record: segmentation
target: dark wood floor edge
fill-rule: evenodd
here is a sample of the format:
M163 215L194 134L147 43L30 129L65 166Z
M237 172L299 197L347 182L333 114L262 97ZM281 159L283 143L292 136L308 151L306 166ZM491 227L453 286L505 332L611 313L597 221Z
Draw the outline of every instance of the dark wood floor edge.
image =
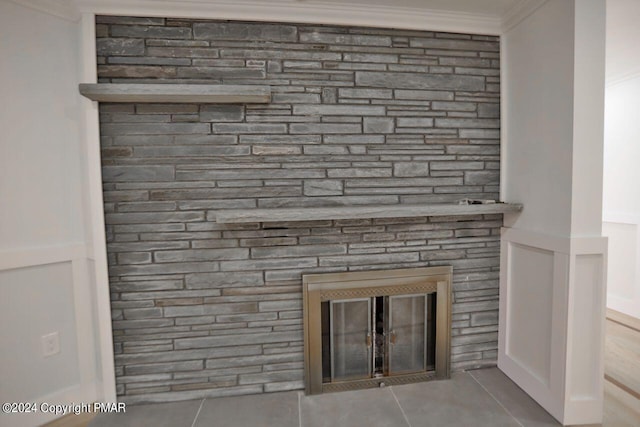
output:
M640 333L640 319L625 314L609 308L607 308L606 313L606 319Z
M640 332L640 329L637 328L628 324L615 319L609 318L607 318L607 320L632 330L636 332Z
M605 375L605 380L609 381L612 384L639 400L640 400L640 393L634 390L629 387L606 374Z

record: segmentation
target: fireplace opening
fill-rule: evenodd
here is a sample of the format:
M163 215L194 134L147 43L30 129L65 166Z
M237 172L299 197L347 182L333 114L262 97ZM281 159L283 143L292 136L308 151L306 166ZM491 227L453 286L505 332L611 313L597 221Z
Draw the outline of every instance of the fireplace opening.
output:
M362 299L322 301L321 316L322 330L323 384L343 380L366 378L379 378L391 375L435 370L435 329L436 294L432 293L419 295L379 296Z
M444 378L449 376L450 298L451 268L447 267L426 268L350 273L304 275L305 365L307 393L315 393L380 386L381 382L395 384L426 380L436 377Z

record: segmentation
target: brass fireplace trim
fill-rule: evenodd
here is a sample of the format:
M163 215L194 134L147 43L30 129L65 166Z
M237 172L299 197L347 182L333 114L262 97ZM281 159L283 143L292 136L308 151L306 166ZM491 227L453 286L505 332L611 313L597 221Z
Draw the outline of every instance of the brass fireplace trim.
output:
M377 387L380 383L391 384L401 384L437 378L442 379L450 377L451 305L452 266L447 266L404 269L303 275L304 335L304 360L305 394L317 394L330 391L350 390L360 388ZM342 299L420 293L426 294L437 292L436 313L436 340L435 371L352 381L322 384L322 375L321 302L333 299Z
M341 382L327 383L322 385L322 392L332 392L356 390L366 388L374 388L379 387L382 382L387 386L392 385L399 385L436 379L436 374L432 370L431 372L419 373L384 377L380 378L374 378Z

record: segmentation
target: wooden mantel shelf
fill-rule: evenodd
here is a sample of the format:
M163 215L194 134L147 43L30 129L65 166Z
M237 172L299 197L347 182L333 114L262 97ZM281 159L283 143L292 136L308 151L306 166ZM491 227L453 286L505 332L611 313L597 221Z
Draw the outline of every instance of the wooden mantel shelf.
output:
M236 104L245 103L269 103L271 99L271 91L269 86L261 85L218 85L196 84L129 84L100 83L96 84L79 84L79 90L82 95L92 100L101 102L162 103L232 103Z
M227 209L215 211L215 222L220 223L284 222L299 221L351 219L382 218L398 218L432 216L468 215L514 213L522 210L522 204L510 203L496 203L494 204L473 204L469 205L453 204L409 205L392 205L302 208L245 209Z

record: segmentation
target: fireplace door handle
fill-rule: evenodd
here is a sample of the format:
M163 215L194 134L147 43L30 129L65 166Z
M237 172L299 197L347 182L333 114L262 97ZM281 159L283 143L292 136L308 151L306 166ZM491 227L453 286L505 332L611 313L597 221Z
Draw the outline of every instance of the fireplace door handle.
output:
M392 330L389 332L390 336L390 342L393 346L396 342L396 337L397 339L396 332L393 330Z
M372 343L372 337L370 332L368 332L366 336L366 343L367 347L371 347Z

